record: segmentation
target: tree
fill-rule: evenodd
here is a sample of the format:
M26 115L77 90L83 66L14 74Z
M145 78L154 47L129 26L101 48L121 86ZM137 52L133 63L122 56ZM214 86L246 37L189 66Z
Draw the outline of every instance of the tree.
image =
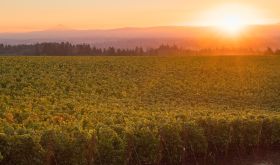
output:
M275 53L273 51L269 46L264 53L266 55L273 55Z

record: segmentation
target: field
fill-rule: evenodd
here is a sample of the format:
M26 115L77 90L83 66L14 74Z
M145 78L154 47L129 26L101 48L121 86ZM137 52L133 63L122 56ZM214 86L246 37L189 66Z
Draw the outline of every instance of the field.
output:
M280 56L230 57L217 56L213 57L190 57L0 57L0 165L27 164L103 164L219 164L234 157L241 158L245 155L279 151L280 147Z

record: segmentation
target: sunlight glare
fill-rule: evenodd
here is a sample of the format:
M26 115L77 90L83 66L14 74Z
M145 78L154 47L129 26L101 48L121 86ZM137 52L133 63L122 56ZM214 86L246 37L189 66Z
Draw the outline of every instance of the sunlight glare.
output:
M240 32L245 28L246 24L247 23L243 22L241 17L237 15L231 14L227 14L223 16L219 21L220 22L218 22L213 26L217 26L220 29L230 34L236 34Z
M244 4L225 4L217 6L216 6L204 11L197 19L194 24L198 26L205 26L214 27L220 31L226 33L224 34L232 35L236 36L240 34L248 25L265 24L265 20L260 16L260 11L255 8L251 7L253 6L248 6Z

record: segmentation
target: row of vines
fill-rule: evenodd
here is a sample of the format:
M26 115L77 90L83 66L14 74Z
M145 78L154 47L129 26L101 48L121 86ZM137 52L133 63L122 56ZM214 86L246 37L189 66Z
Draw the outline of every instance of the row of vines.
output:
M229 164L231 159L242 159L245 155L280 151L280 57L264 57L0 57L0 165L23 165L32 164L60 165L99 164L103 165L112 164L164 164L168 165L179 164Z

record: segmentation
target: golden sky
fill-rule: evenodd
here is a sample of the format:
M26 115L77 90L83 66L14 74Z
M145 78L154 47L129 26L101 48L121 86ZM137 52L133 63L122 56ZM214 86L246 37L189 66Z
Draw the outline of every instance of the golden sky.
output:
M227 23L228 18L243 24L263 24L280 22L280 0L1 0L0 11L0 32L30 31L37 30L48 29L60 25L70 28L83 29L105 29L123 27L144 27L157 26L184 25L209 26Z

